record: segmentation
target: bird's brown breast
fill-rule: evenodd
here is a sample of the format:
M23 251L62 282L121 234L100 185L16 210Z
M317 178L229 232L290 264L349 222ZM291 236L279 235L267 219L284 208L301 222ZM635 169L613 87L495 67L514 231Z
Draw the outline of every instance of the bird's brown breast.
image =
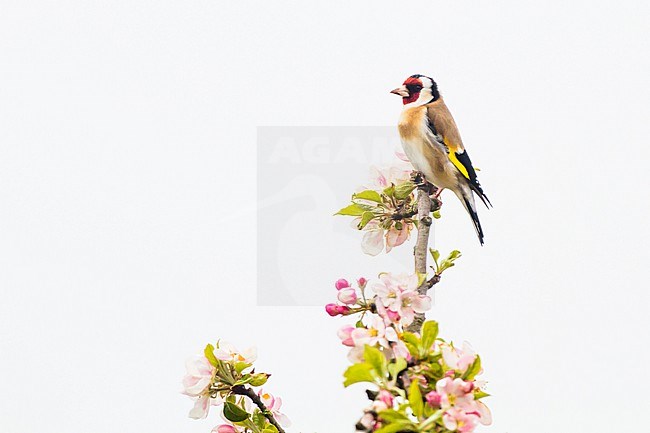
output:
M399 133L403 140L410 140L422 135L422 130L425 125L426 108L422 106L405 109L402 113L398 125Z

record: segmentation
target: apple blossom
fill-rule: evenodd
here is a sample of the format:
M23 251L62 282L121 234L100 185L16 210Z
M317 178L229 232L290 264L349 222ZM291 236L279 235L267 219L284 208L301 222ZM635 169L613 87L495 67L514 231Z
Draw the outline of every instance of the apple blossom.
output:
M212 431L212 433L238 433L238 431L233 425L229 424L223 424L216 426Z
M360 327L355 329L351 332L351 337L355 345L363 347L364 345L374 346L378 344L386 348L390 348L390 342L398 341L398 337L394 328L386 325L381 317L375 316L372 321L372 325L365 328Z
M398 229L393 225L390 229L386 231L385 235L386 253L390 252L394 247L401 245L409 238L412 225L410 224L402 224L400 229Z
M446 411L443 416L444 427L451 431L456 431L462 433L473 432L476 426L477 417L475 415L469 414L458 408L454 407Z
M378 302L377 308L378 312L394 322L400 321L405 325L412 323L416 313L423 313L427 311L431 308L431 298L426 295L421 295L417 290L419 280L417 275L393 275L388 273L380 274L379 281L372 284L371 288L377 294Z
M351 347L355 346L354 342L351 336L352 330L353 332L356 328L354 326L348 325L344 325L337 333L338 336L341 340L343 345Z
M341 290L341 289L350 287L350 285L348 281L344 279L340 279L336 281L335 286L337 290Z
M426 400L428 404L434 408L439 408L441 404L441 395L435 391L430 391L432 392L427 393L425 397Z
M462 350L447 344L441 345L441 351L444 362L448 367L461 373L464 373L474 362L476 358L476 354L472 347L467 342L463 342Z
M240 352L235 346L227 342L220 342L217 348L215 349L214 354L216 358L225 361L234 361L243 362L251 364L257 359L257 350L255 347L251 347L245 350Z
M436 392L440 395L442 408L446 408L454 406L459 407L465 410L471 411L475 408L474 403L474 395L472 391L475 385L471 382L467 382L460 378L453 379L449 377L445 377L436 383Z
M280 397L275 397L269 393L262 390L258 391L258 395L263 403L266 407L273 415L278 422L284 427L289 427L291 424L291 422L287 416L280 412L282 401Z
M204 356L198 356L198 355L186 361L186 368L187 372L182 382L184 388L183 393L192 397L196 397L204 393L211 384L216 370Z
M339 290L337 297L340 302L344 304L353 305L357 302L358 298L356 292L354 288L349 287Z
M386 407L387 408L392 408L394 403L394 398L392 394L388 391L384 389L381 389L378 394L376 401L381 401Z

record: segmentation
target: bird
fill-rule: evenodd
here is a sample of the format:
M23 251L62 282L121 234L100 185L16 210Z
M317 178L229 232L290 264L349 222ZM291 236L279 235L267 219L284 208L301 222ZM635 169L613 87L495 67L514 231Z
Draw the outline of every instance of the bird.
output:
M418 172L422 173L426 181L435 185L438 189L434 196L437 200L444 188L453 191L470 216L481 245L484 245L484 233L479 220L474 198L475 193L488 208L492 206L478 181L476 171L462 141L458 128L452 115L439 92L437 83L431 78L420 74L408 76L401 86L389 92L402 97L403 109L399 118L398 129L405 154Z

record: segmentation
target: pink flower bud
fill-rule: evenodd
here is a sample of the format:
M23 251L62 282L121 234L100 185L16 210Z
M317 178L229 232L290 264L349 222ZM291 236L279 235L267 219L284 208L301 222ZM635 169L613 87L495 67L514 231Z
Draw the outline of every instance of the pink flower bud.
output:
M338 314L343 315L345 315L349 313L350 312L350 308L346 306L337 306L337 310Z
M325 309L328 314L333 317L338 315L339 314L338 309L339 306L336 304L330 303L325 306Z
M340 290L337 296L339 301L345 304L351 305L355 304L358 298L356 292L354 288L349 287Z
M237 432L235 428L231 425L227 424L223 424L216 427L211 431L214 433L235 433Z
M432 391L425 395L427 403L434 408L436 408L440 407L441 399L441 395L434 391Z
M337 290L339 290L350 287L350 285L348 281L344 279L340 279L336 281L335 286Z
M473 391L474 387L474 382L469 382L465 381L463 385L462 389L465 393L469 393Z
M398 322L401 318L399 314L399 313L389 309L387 309L386 312L387 317L393 322Z
M356 329L354 326L350 325L344 325L337 333L338 336L341 340L343 345L350 347L354 347L355 345L353 340L351 336L352 331Z
M363 277L360 277L357 282L359 287L363 289L367 284L368 281Z
M388 408L392 408L393 407L394 397L389 391L381 389L379 393L377 399L384 403Z

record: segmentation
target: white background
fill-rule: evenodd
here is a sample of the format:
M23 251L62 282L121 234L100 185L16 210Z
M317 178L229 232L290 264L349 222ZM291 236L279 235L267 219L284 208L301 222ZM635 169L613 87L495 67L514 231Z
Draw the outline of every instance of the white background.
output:
M414 72L434 76L452 110L494 209L480 213L486 233L486 247L479 248L468 220L452 196L447 194L443 221L435 228L439 249L462 249L464 256L438 287L434 312L444 337L471 341L484 360L495 423L485 432L516 433L643 431L648 409L648 214L649 58L648 5L647 1L457 2L304 1L244 2L188 1L1 1L0 8L0 429L5 433L148 432L208 432L219 420L192 421L185 416L192 403L178 392L186 358L217 337L260 348L259 369L273 373L268 389L282 395L296 432L349 432L365 402L360 389L343 390L339 383L347 361L334 332L345 321L330 319L317 307L256 307L255 157L257 125L394 125L401 108L398 98L387 93ZM305 290L329 291L338 276L372 275L381 262L361 255L354 234L342 241L320 236L299 266L302 273L319 272ZM348 222L323 216L312 230L338 230ZM408 268L408 246L394 256Z

